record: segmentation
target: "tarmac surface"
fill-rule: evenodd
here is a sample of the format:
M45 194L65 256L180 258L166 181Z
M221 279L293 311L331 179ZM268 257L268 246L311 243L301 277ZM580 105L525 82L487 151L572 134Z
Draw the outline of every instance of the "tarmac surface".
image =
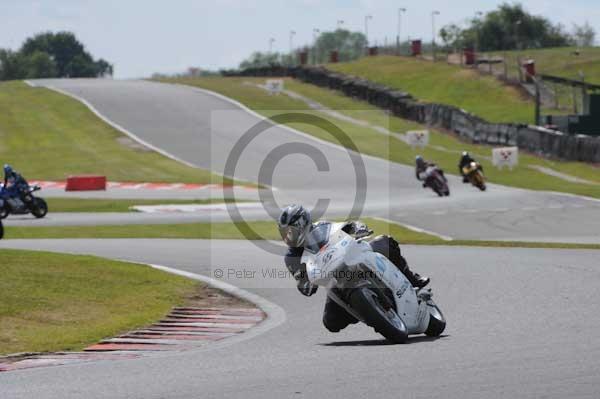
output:
M0 373L1 398L180 398L213 397L244 398L314 397L347 398L370 397L485 398L595 398L600 390L600 342L597 338L600 320L593 311L600 306L598 251L579 250L403 246L404 253L413 268L432 277L433 296L449 321L444 335L437 339L415 336L405 345L387 345L379 335L364 325L353 325L337 334L328 333L320 322L325 297L322 291L309 298L299 295L291 278L271 278L263 271L283 267L281 257L258 249L252 242L225 240L210 241L196 240L8 240L0 243L0 248L20 248L82 253L143 262L166 264L181 270L212 276L217 269L223 269L225 281L242 287L282 307L285 312L285 320L274 320L279 326L251 339L221 347L178 354L124 361L107 361ZM255 272L252 277L240 278L227 270Z

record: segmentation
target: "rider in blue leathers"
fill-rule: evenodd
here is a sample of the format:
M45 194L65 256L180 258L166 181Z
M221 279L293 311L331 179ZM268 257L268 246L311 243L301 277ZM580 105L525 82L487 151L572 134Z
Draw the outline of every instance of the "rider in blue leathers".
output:
M27 191L29 187L28 182L17 172L9 165L5 163L4 168L4 181L3 185L7 191L10 196L18 196L22 199L24 199L24 195Z

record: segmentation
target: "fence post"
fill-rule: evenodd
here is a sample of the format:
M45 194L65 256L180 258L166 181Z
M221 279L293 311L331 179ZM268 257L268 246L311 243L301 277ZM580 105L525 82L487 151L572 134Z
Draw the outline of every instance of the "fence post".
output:
M587 94L587 88L585 82L585 77L584 73L580 70L579 74L582 84L581 90L582 100L582 113L585 114L589 114L589 98Z
M532 77L535 87L535 125L539 126L540 124L541 110L540 111L541 105L541 98L540 87L540 83L537 78L533 77Z
M577 97L577 93L576 86L574 85L572 85L572 90L573 104L574 114L577 115L578 113Z

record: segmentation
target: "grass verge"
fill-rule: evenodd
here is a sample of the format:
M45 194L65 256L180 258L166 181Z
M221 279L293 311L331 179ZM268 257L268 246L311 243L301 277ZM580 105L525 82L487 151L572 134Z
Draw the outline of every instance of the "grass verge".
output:
M216 223L172 224L139 225L73 226L47 227L5 227L5 239L33 239L56 238L158 238L181 239L249 239L253 240L270 239L280 239L275 223L268 221L249 222L251 230L245 229L243 225L235 223Z
M132 212L131 206L142 205L173 205L186 204L201 205L232 202L231 199L180 200L159 199L155 200L143 199L91 199L69 198L52 197L46 199L51 212ZM238 203L244 201L237 200Z
M185 303L187 297L197 294L201 286L197 282L140 265L108 260L90 256L80 256L2 249L0 292L0 354L27 352L78 350L101 339L114 336L122 332L154 322L167 313L172 306Z
M55 227L7 227L5 233L5 239L47 239L54 238L58 239L97 238L101 239L116 238L207 239L273 240L281 240L275 222L269 221L248 222L247 226L237 223L160 224L150 225L67 226ZM414 231L397 224L376 219L366 218L362 220L377 234L384 234L393 235L401 244L459 246L508 247L537 248L596 249L600 249L600 244L541 243L529 242L484 241L476 240L460 240L446 241L436 236Z
M97 174L106 175L112 181L165 182L186 183L220 183L224 179L207 171L186 166L139 145L99 119L84 105L71 98L44 88L32 88L21 82L0 82L0 161L12 165L27 177L32 179L53 180L63 180L70 174Z
M378 57L365 57L350 63L328 64L327 68L338 72L363 78L410 93L418 100L452 105L462 108L491 122L518 123L532 123L534 118L534 102L526 98L515 88L505 85L494 77L482 75L475 71L462 68L442 62L431 62L408 57L386 56Z
M460 152L466 150L472 153L484 166L488 180L493 183L534 190L555 191L600 198L600 176L598 167L586 163L549 160L524 153L520 154L519 165L513 170L497 170L491 163L491 146L466 143L451 134L437 130L431 129L430 145L423 150L414 150L396 137L387 136L368 127L359 126L346 121L342 121L309 108L305 102L283 95L273 96L254 85L265 82L265 78L217 78L171 79L166 81L200 87L215 91L241 102L262 115L269 116L288 110L314 113L340 127L351 139L361 152L402 164L413 165L415 156L421 153L425 158L434 160L449 173L458 174L457 166ZM381 126L393 132L403 133L409 130L422 129L427 127L399 118L390 116L385 112L366 103L348 98L339 93L289 79L285 79L286 88L298 93L342 114L366 121L373 125ZM596 184L585 184L569 182L530 168L533 165L542 166L593 182ZM290 126L319 138L338 144L337 140L318 126L291 124Z

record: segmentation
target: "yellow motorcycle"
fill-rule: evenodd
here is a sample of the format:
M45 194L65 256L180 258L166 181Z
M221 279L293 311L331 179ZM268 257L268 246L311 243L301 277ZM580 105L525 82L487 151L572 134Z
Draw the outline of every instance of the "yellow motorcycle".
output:
M463 172L464 174L472 185L478 188L482 191L486 190L485 178L481 169L481 165L476 162L472 162L464 167L463 168Z

